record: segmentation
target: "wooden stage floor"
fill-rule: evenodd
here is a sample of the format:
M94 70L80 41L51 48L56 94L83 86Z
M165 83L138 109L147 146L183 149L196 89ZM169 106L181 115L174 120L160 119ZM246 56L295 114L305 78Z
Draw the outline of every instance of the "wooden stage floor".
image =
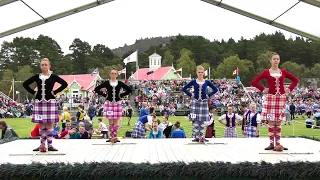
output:
M73 163L77 162L81 163L88 162L100 162L104 161L141 163L146 162L154 163L163 162L172 162L182 161L187 163L198 161L198 162L207 161L215 162L219 161L235 163L247 161L252 162L257 162L264 161L272 163L276 163L280 161L320 161L320 142L315 141L302 138L281 138L282 145L290 149L288 151L278 152L264 150L269 141L267 138L252 138L248 139L242 138L232 139L220 138L210 139L208 144L191 143L191 139L122 139L121 142L112 146L103 139L79 140L54 140L53 144L60 151L44 153L36 152L31 151L39 145L39 140L19 140L0 145L0 164L6 163L19 164L28 164L34 162L46 163L53 162L65 162Z

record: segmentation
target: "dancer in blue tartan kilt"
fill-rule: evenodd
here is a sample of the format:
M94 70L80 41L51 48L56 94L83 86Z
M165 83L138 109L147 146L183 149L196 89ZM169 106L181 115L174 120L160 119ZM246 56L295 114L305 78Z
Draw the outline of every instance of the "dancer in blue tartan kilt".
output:
M150 131L151 129L152 124L155 119L156 119L156 115L154 114L150 114L152 115L147 115L140 117L139 118L137 122L135 124L132 132L131 135L132 138L146 138L146 131Z
M193 142L198 142L209 141L204 138L204 132L205 122L209 121L209 109L208 105L209 101L211 98L218 90L210 81L206 80L204 80L204 68L201 66L197 66L197 79L191 80L183 89L183 90L192 100L191 106L190 108L189 119L193 124L193 128L192 133L194 138ZM208 94L207 90L209 86L213 91ZM194 93L192 94L189 90L192 86L194 89Z
M225 114L220 117L219 118L219 122L225 126L226 126L224 134L225 139L226 138L237 138L238 136L237 129L236 131L236 126L240 120L241 122L243 118L237 114L235 113L233 113L233 107L230 105L229 104L227 114ZM223 122L223 120L226 120L226 123Z
M240 109L243 113L243 119L241 124L242 126L242 132L243 136L245 136L247 129L248 128L244 128L247 122L246 123L246 118L247 114L251 112L251 110L249 110L247 105L246 103L242 103L240 106Z
M253 102L250 106L251 110L246 115L245 122L242 124L243 128L243 133L246 139L247 138L253 138L258 137L260 136L259 127L260 129L261 118L260 114L257 112L256 108L256 104L254 103Z

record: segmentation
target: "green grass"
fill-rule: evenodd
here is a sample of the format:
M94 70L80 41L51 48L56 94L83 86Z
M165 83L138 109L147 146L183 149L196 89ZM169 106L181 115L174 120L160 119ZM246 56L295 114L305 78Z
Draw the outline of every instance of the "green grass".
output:
M308 136L320 138L320 129L311 129L305 127L304 119L300 117L295 121L294 126L290 125L282 126L282 136ZM21 138L30 136L30 133L33 129L36 123L32 123L30 118L13 118L11 119L5 119L8 125L14 128L14 129L18 134ZM180 121L182 126L186 133L187 137L190 137L192 130L192 125L186 117L182 116L174 116L169 118L169 121L174 124L176 121ZM129 127L127 124L127 119L125 116L122 120L121 127L119 131L119 136L124 136L126 131L132 131L134 124L138 117L133 117L131 121L131 125ZM223 137L224 131L224 127L217 120L218 117L216 115L216 134L219 138ZM267 127L262 126L260 132L262 137L267 137ZM242 137L241 130L241 126L238 126L237 129L240 138ZM94 119L94 128L97 128L98 125L97 120L97 116ZM102 120L108 125L108 121L105 119ZM158 118L162 121L161 117ZM294 135L293 132L293 126L294 128Z

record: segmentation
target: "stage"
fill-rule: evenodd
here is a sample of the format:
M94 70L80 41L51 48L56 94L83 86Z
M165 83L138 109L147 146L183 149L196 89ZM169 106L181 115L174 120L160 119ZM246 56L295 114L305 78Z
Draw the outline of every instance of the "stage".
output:
M302 138L281 138L282 145L290 149L288 151L278 152L264 150L269 141L267 138L252 138L248 139L242 138L235 139L217 138L211 140L206 144L192 143L190 139L121 139L121 142L114 145L107 143L103 139L77 140L54 140L53 144L60 151L43 153L31 151L39 145L39 140L18 140L0 145L0 164L6 163L19 164L29 164L33 162L47 163L54 162L78 163L91 162L103 162L107 161L114 162L126 162L139 163L148 162L152 163L165 162L178 162L180 161L188 163L193 162L201 162L206 161L217 162L221 161L235 163L247 161L252 162L257 162L264 161L272 163L276 163L282 161L309 161L311 162L320 161L320 142Z

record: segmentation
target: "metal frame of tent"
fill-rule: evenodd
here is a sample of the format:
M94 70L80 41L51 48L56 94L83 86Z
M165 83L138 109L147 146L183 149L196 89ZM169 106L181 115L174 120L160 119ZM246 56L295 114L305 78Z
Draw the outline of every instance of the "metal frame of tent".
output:
M280 23L276 22L277 19L289 11L294 7L300 3L306 3L320 8L320 0L298 0L297 3L282 13L273 20L262 17L235 7L231 6L227 4L223 3L223 0L217 1L219 0L200 0L202 1L215 6L222 8L247 17L267 24L276 27L304 37L308 38L312 40L320 41L320 36L314 35L294 28ZM42 18L37 21L32 22L0 33L0 38L31 28L62 18L71 15L102 5L111 2L115 0L97 0L88 4L65 11L48 17L44 17L34 10L27 4L23 0L19 0L24 4ZM0 0L0 8L11 3L17 2L18 0Z

